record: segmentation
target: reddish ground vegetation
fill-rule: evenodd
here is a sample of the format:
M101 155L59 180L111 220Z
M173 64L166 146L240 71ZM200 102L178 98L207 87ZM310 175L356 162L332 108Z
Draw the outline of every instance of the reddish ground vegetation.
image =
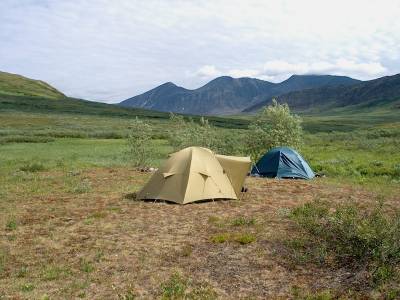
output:
M330 289L335 291L347 287L349 274L342 270L327 270L314 265L296 266L285 260L282 240L292 234L290 221L285 216L285 210L317 198L337 202L354 201L368 205L377 198L373 193L354 187L328 184L322 179L307 182L298 180L270 180L254 178L247 178L249 192L242 195L242 199L235 201L219 201L180 205L157 202L145 202L132 200L132 195L151 175L122 169L93 169L74 174L65 174L61 172L43 172L38 174L36 181L43 185L41 189L27 188L33 184L30 180L25 187L15 188L13 194L8 192L2 204L0 238L0 297L15 299L39 299L47 295L50 299L84 297L91 299L118 299L130 293L140 298L156 298L162 295L161 284L177 272L190 281L191 288L206 285L221 298L283 298L292 297L294 287L310 291ZM8 228L7 223L12 218L16 223L16 228ZM389 202L399 203L394 196Z

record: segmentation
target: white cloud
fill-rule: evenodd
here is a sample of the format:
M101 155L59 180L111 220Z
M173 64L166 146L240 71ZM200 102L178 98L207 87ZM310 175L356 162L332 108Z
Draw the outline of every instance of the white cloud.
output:
M358 62L341 58L331 62L326 61L300 62L293 63L282 60L274 60L268 61L257 69L230 69L223 70L219 69L213 65L206 65L201 67L194 74L204 79L210 79L216 77L216 76L227 75L234 77L254 77L271 81L278 82L283 80L294 74L300 75L309 74L319 74L346 75L356 78L367 79L371 77L376 77L383 74L388 70L379 62Z
M202 78L206 78L206 79L214 77L221 76L222 74L223 73L219 70L213 65L205 65L201 67L200 67L195 74L196 75Z
M217 68L213 65L205 65L201 67L194 73L189 73L189 74L200 77L200 78L209 80L210 79L220 76L225 75L237 78L240 77L255 77L259 75L260 75L260 71L255 69L233 69L224 71Z
M358 62L351 60L341 58L332 62L324 61L304 62L292 63L280 60L269 61L264 65L262 73L270 76L286 74L327 74L346 75L363 78L371 76L377 76L385 73L388 70L379 62Z
M164 82L171 81L183 86L196 87L204 83L206 79L221 75L230 75L234 77L249 76L278 81L292 73L302 74L313 73L334 73L368 79L383 75L398 73L400 69L400 0L373 0L369 1L353 0L324 1L316 0L293 1L279 0L273 1L251 0L247 1L233 0L185 1L177 0L166 1L100 0L32 0L28 1L0 0L0 69L45 80L72 96L104 101L118 101L144 91Z
M384 73L387 69L379 62L361 63L357 63L353 61L344 59L339 59L336 63L335 67L340 71L344 73L357 73L373 76L379 75Z
M227 72L227 75L234 77L255 77L259 76L259 71L255 69L232 69Z
M308 68L308 64L304 63L290 63L286 61L280 60L274 60L266 62L263 68L262 72L271 76L285 74L289 73L300 74L304 74Z

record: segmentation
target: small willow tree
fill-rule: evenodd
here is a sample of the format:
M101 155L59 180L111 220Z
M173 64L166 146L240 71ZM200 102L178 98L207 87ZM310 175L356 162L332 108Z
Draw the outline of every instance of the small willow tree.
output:
M135 167L148 167L150 163L154 161L155 151L154 146L152 142L152 126L144 121L137 117L131 122L130 127L131 131L127 140L127 149L126 153L129 164L131 164Z
M247 152L255 162L267 151L275 147L286 146L297 148L301 147L302 137L302 121L300 117L290 112L290 107L286 104L280 104L273 98L272 104L264 108L260 112L249 126L249 133L247 147Z
M232 155L244 154L243 147L242 136L236 132L232 132L232 130L226 130L219 128L217 128L209 123L208 120L202 117L196 122L190 118L187 121L183 116L172 114L170 116L170 128L168 131L168 139L170 144L174 149L176 151L191 146L198 146L207 148L217 153Z
M209 124L208 120L203 117L200 118L200 122L196 123L193 119L185 120L183 116L180 115L170 114L171 128L168 133L169 142L174 149L175 150L180 150L187 147L192 146L199 146L208 148L212 149L215 148L215 144L217 139L217 133L215 128Z

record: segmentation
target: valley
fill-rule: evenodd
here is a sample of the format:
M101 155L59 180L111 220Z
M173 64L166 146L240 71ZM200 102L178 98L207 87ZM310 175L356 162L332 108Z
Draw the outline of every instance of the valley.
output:
M238 200L206 202L181 206L162 202L135 201L135 194L152 174L138 171L129 153L129 137L134 133L136 117L151 127L150 146L152 154L149 166L158 168L173 149L169 137L180 129L173 126L168 113L99 103L66 97L56 98L4 94L0 97L0 278L0 295L17 298L115 298L119 299L185 297L191 299L246 298L279 298L310 299L315 296L331 299L338 297L369 297L373 295L399 295L396 279L391 279L377 288L371 284L368 273L353 266L341 267L333 262L332 252L320 264L310 253L318 248L297 237L308 237L292 215L305 205L323 200L333 211L344 205L353 205L365 214L378 203L383 203L385 211L391 215L397 211L400 174L398 143L400 136L400 117L390 101L381 105L364 106L361 110L357 105L320 112L302 112L303 142L299 150L315 172L323 176L311 181L246 178L247 191ZM218 140L233 139L238 146L246 141L254 114L207 117ZM201 116L185 115L185 119L201 124ZM221 154L230 154L242 148L232 148Z

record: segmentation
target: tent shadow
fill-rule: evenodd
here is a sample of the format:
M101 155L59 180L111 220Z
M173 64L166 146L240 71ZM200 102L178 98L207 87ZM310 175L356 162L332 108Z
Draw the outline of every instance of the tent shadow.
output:
M123 195L123 198L128 200L141 202L148 203L164 203L170 205L182 205L182 204L171 201L160 199L139 199L137 198L137 194L138 193L134 192L132 193L128 193ZM208 203L217 202L232 201L236 201L238 200L230 199L226 199L220 198L222 199L206 199L188 203L184 204L185 205L191 204L192 205Z

